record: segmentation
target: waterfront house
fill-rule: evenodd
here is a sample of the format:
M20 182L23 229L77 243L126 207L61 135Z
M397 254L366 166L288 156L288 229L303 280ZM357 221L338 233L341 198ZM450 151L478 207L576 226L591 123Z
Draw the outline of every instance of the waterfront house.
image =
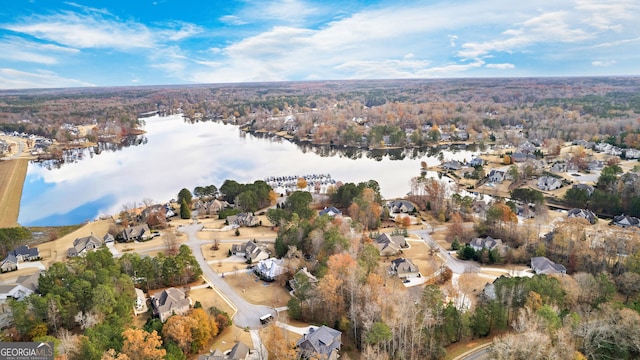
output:
M95 250L101 247L103 244L102 240L96 237L92 233L92 235L85 237L75 239L73 243L73 247L69 248L67 252L67 256L70 257L78 256L87 252Z

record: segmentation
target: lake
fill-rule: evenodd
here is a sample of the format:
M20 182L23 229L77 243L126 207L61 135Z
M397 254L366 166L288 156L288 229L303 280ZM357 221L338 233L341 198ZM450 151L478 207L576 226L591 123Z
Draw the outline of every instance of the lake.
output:
M410 191L410 178L420 175L420 165L423 160L431 167L440 163L435 153L428 157L424 150L366 151L358 149L344 149L339 151L330 147L301 146L279 138L267 138L244 133L236 126L215 122L185 123L181 115L145 118L145 137L132 146L115 149L84 149L81 155L57 167L48 167L35 163L29 165L20 206L19 223L24 226L47 226L75 224L95 219L103 215L117 215L125 205L140 204L145 198L164 203L176 197L180 189L213 184L219 187L228 178L245 184L275 176L318 174L330 174L333 180L357 183L374 179L380 184L382 196L388 199L403 197ZM446 160L469 160L478 153L466 150L443 151Z

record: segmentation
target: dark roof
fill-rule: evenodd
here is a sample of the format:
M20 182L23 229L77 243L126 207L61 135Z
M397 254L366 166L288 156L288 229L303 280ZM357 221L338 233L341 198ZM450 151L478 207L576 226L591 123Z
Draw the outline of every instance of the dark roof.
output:
M326 207L322 210L319 213L320 216L325 215L331 215L332 213L336 215L341 215L342 213L341 211L336 208L332 206L328 207Z
M537 274L566 273L566 268L564 265L555 263L545 257L535 257L531 259L531 266L536 273Z
M305 350L312 351L316 353L328 355L334 351L339 349L341 344L341 332L326 326L323 326L315 330L311 329L309 334L306 334L295 344L299 347Z
M228 358L234 360L244 360L250 352L250 350L248 346L242 342L237 342L233 347L228 355Z

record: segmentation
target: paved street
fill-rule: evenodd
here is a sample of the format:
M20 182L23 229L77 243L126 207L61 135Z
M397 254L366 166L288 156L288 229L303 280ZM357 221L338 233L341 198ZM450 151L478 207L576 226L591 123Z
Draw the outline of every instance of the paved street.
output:
M424 230L414 230L409 232L417 235L424 240L425 244L433 249L437 249L440 253L438 255L455 274L470 273L477 273L480 271L480 267L476 264L472 262L468 261L463 261L453 257L448 251L441 246L435 241L430 237L431 230L426 229Z
M205 259L200 247L207 242L197 239L196 234L202 228L202 224L190 224L192 225L181 226L177 231L187 234L189 240L183 244L190 247L195 257L203 270L203 277L209 283L228 300L237 311L233 318L234 324L242 328L248 327L254 329L261 327L259 319L263 316L269 314L276 315L276 310L268 306L258 305L254 305L248 302L226 283L220 275L213 271Z

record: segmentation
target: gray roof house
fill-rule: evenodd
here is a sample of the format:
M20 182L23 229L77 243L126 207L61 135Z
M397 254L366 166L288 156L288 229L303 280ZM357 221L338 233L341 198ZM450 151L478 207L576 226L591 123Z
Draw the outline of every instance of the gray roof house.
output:
M378 249L381 256L391 256L395 255L399 253L403 247L406 247L406 241L403 235L390 235L386 233L381 233L375 240L375 245Z
M260 225L260 221L259 218L248 213L238 213L240 214L229 216L227 217L227 221L229 225L235 225L240 226L251 227Z
M419 277L420 273L418 267L412 263L409 259L401 258L397 258L399 259L392 260L390 269L391 273L395 273L400 278L408 278Z
M69 248L67 252L68 257L78 256L88 251L91 251L99 248L103 245L103 241L93 235L89 236L75 239L73 243L73 247Z
M484 160L483 159L479 157L475 157L470 161L469 165L473 167L481 166L484 164Z
M591 196L595 190L593 186L585 184L575 184L571 187L573 188L585 191L587 192L588 196Z
M250 358L251 350L247 345L242 342L238 341L226 354L218 349L214 350L212 353L198 356L198 360L246 360Z
M443 164L443 167L445 170L454 171L460 170L463 166L463 164L458 161L454 161L456 160L452 161L448 161Z
M495 239L490 236L485 237L487 238L473 238L469 244L474 250L479 251L485 248L489 250L493 250L502 246L503 244L501 239Z
M16 257L14 255L10 254L0 263L0 270L3 272L7 272L17 270L18 261Z
M392 213L411 213L415 211L415 207L410 201L404 200L396 200L392 201L387 204L389 208Z
M614 217L612 223L616 225L624 228L631 227L639 227L640 225L640 219L622 214Z
M37 260L39 257L39 252L38 248L30 248L26 245L23 245L11 251L10 250L8 254L14 255L18 261Z
M38 282L40 277L43 272L42 271L38 271L33 274L29 275L19 276L16 280L15 284L3 285L0 286L0 301L4 301L8 298L12 298L17 300L21 300L25 297L30 295L34 293L38 290Z
M246 243L240 244L236 244L232 245L231 251L233 255L241 256L248 260L255 262L266 259L270 257L270 252L265 245L256 243L252 241L247 241Z
M495 183L501 183L504 181L505 177L505 172L501 170L492 169L489 173L488 176L489 181Z
M582 218L587 220L591 224L595 224L597 220L597 218L595 214L591 211L587 209L583 209L575 208L568 211L567 216L569 218Z
M183 315L189 311L191 303L191 301L182 290L172 287L156 293L151 296L151 300L154 310L154 315L158 316L161 321L164 322L171 316L175 314Z
M339 352L341 345L341 332L326 326L315 329L311 328L309 333L302 336L296 343L300 358L309 358L313 357L325 360L337 360L339 357Z
M531 260L531 266L536 274L566 274L566 269L564 265L555 263L545 257L532 257Z
M563 186L560 180L554 177L548 176L543 176L539 178L538 177L537 186L540 190L546 191L550 191L555 190Z
M132 226L127 228L123 230L121 234L123 241L128 242L132 241L145 240L149 240L152 236L151 232L147 224L141 224L143 225Z
M325 207L323 210L319 211L319 216L326 215L333 217L337 216L338 215L342 215L342 212L338 209L332 206L328 207Z
M276 277L284 273L285 269L283 266L284 262L280 259L269 258L261 261L254 267L254 271L262 280L267 281L275 281Z

